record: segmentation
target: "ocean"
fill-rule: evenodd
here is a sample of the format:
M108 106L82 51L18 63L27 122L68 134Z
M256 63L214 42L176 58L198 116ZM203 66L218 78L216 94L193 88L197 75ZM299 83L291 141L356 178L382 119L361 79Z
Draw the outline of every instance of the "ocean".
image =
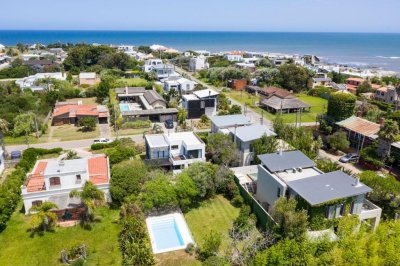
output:
M160 44L183 51L188 50L207 50L214 52L233 50L295 54L313 54L319 56L326 62L369 68L375 68L400 72L400 34L382 33L303 33L269 32L223 32L155 31L60 31L0 30L0 44L7 45L14 45L19 42L29 44L38 43L47 44L56 42L87 43L145 45Z

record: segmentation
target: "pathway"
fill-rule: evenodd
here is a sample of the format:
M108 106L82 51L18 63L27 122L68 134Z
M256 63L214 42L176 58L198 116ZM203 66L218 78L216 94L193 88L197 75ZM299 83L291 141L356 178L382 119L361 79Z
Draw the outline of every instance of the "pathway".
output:
M99 124L100 133L100 137L103 138L107 138L111 137L111 133L110 126L107 122L107 124Z
M357 174L362 173L364 170L357 164L347 163L343 163L339 161L339 160L341 156L339 155L335 155L325 152L327 151L321 150L319 152L319 157L330 160L336 162L345 169L350 170L352 173Z

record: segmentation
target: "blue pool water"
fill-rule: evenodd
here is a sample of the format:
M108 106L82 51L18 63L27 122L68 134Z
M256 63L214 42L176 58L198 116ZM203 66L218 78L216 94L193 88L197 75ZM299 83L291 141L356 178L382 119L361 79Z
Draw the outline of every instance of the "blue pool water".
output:
M178 227L174 218L171 219L168 219L156 221L153 221L150 226L152 231L157 250L159 251L167 249L172 249L184 245L184 242Z
M127 104L119 104L121 112L122 111L130 111L129 105Z

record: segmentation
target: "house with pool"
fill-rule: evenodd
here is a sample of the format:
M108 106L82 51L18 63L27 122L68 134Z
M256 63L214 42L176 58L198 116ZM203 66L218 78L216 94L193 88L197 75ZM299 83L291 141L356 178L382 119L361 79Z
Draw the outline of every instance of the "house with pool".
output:
M174 174L179 172L196 162L206 162L205 153L205 143L192 132L180 132L178 133L171 133L148 135L145 136L146 159L145 160L147 164L166 168L172 170Z
M366 199L366 195L373 190L363 183L357 178L352 177L341 171L337 171L325 173L318 169L315 163L300 151L288 151L268 154L263 154L258 156L261 162L258 166L248 166L232 168L239 183L267 213L270 213L275 203L280 197L295 198L302 208L307 210L311 221L316 218L324 220L334 219L349 215L355 215L359 217L360 221L367 222L373 230L379 225L382 209Z
M162 96L152 89L148 90L144 87L127 87L123 88L116 88L115 90L117 99L119 102L119 106L121 114L125 121L145 120L149 120L153 122L163 122L168 119L175 121L178 111L176 108L167 108L167 103Z

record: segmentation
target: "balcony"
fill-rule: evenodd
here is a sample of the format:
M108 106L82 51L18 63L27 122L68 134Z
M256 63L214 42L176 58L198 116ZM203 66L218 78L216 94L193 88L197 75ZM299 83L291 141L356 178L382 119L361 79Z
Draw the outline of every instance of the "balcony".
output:
M368 200L366 199L364 199L363 205L362 205L360 214L359 215L360 219L362 220L374 218L380 218L382 210L382 209Z

